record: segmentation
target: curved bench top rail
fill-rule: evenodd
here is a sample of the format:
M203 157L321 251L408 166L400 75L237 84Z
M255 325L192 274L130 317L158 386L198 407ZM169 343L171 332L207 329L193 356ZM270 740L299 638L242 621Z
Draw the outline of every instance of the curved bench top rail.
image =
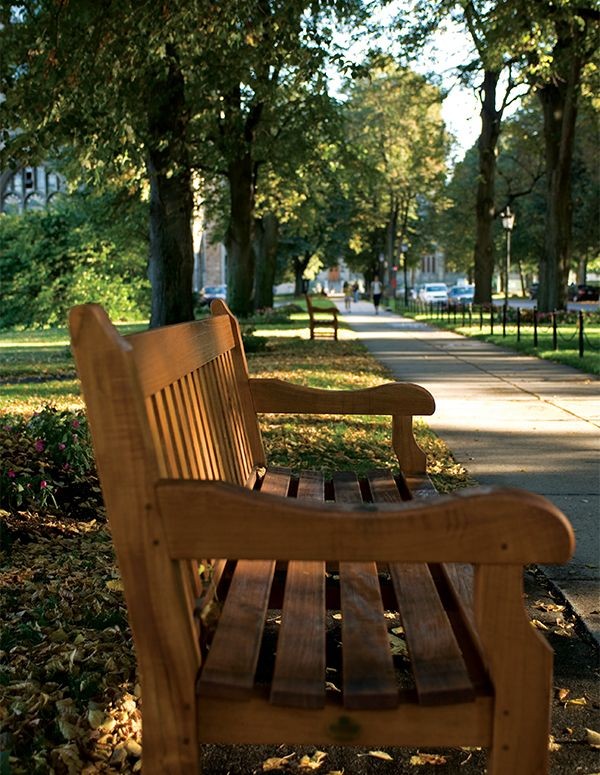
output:
M198 369L232 349L235 344L229 318L224 315L190 323L178 324L123 337L132 347L141 388L146 398L187 374Z

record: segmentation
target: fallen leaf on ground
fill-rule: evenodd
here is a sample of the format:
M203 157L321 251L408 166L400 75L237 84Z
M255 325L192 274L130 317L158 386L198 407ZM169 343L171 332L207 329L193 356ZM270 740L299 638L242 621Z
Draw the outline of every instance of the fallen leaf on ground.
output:
M536 619L531 619L531 623L535 628L543 630L548 630L549 628L542 622Z
M393 761L393 757L382 751L374 750L364 754L358 754L359 757L367 756L378 759L388 761Z
M596 748L600 748L600 732L595 731L585 727L586 737L586 741L591 747Z
M550 752L555 752L561 749L561 744L557 743L553 735L549 735L549 744L548 748Z
M583 706L587 705L587 701L585 697L580 697L582 698L576 698L567 700L565 703L565 707L568 706Z
M302 756L299 762L299 767L302 769L308 769L313 770L318 769L322 765L324 761L327 756L327 753L317 750L311 758L307 755Z
M408 651L406 642L402 639L394 635L390 634L388 636L392 655L401 656L408 656Z
M555 695L558 700L562 702L566 700L570 692L571 691L567 688L556 688L555 691Z
M278 769L285 767L289 764L291 759L295 756L295 752L284 757L273 757L269 758L262 763L262 771L268 771Z
M427 765L443 765L447 763L447 760L445 756L438 754L421 753L411 756L410 764L414 766Z

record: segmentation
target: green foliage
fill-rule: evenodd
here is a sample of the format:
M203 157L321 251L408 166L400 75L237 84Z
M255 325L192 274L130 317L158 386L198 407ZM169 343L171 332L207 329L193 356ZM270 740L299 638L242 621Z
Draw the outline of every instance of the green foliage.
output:
M83 412L60 411L49 403L29 417L3 415L0 421L0 508L11 509L59 509L63 514L94 518L101 502L87 422Z
M346 182L351 209L352 232L350 239L350 254L346 260L353 267L369 276L378 271L377 260L380 253L385 255L390 266L396 263L402 243L416 247L419 240L424 251L431 248L421 233L423 218L433 210L443 188L449 139L441 117L442 92L425 78L386 59L370 69L369 76L357 79L348 86L348 99L344 106L346 121L346 133L352 156L346 177ZM413 260L419 259L416 249L409 254Z
M0 274L2 278L3 302L0 312L0 327L26 327L64 324L68 309L75 304L91 301L102 303L114 319L147 317L149 288L146 278L146 239L136 232L135 223L117 218L111 222L111 201L104 197L74 195L55 208L47 211L0 217Z

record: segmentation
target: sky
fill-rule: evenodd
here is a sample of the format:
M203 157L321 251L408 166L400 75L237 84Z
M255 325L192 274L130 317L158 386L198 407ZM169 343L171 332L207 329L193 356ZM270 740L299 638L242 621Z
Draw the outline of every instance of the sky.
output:
M415 69L424 74L433 71L442 76L442 86L449 91L442 108L442 115L448 129L454 136L456 140L454 155L459 159L463 157L465 152L477 141L481 126L480 112L481 106L477 95L474 90L463 86L459 83L455 73L456 66L464 62L472 56L472 45L469 37L455 25L451 25L435 35L433 43L423 54L419 61L415 65Z
M459 161L470 147L476 142L480 132L481 125L479 100L474 90L460 85L456 73L456 67L473 57L473 45L469 35L454 22L448 21L444 29L436 32L431 43L416 62L412 63L411 67L423 75L434 73L441 78L441 85L449 93L443 104L442 115L448 129L455 139L455 144L451 155L453 161ZM407 0L394 0L376 12L374 19L383 24L390 23L399 8ZM360 40L345 53L358 62L364 59L370 41ZM384 37L383 44L392 54L396 53L393 32ZM343 46L343 38L337 42Z

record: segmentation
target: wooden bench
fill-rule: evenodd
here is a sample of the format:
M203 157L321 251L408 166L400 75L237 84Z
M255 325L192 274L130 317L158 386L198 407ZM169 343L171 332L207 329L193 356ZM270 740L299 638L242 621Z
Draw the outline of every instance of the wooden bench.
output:
M510 489L480 488L437 497L425 473L425 456L413 440L412 417L434 412L432 395L416 385L397 383L359 391L321 391L249 376L237 322L223 302L213 302L211 319L121 337L98 305L75 307L70 318L73 347L88 410L97 461L134 638L142 685L143 773L199 773L201 744L343 744L359 746L487 746L490 775L546 773L552 677L552 651L527 618L521 595L524 564L566 562L574 549L572 531L564 516L543 497ZM342 471L327 482L317 473L268 468L256 415L269 412L390 415L392 439L401 473L376 471L363 479ZM389 630L399 612L406 635L411 671L400 670L406 659L391 653ZM210 578L199 574L198 560L213 558ZM337 672L327 671L342 653Z
M315 305L310 295L306 294L305 297L309 317L310 337L311 340L315 338L318 328L332 328L334 341L338 339L338 309L329 302L330 306L325 306Z

